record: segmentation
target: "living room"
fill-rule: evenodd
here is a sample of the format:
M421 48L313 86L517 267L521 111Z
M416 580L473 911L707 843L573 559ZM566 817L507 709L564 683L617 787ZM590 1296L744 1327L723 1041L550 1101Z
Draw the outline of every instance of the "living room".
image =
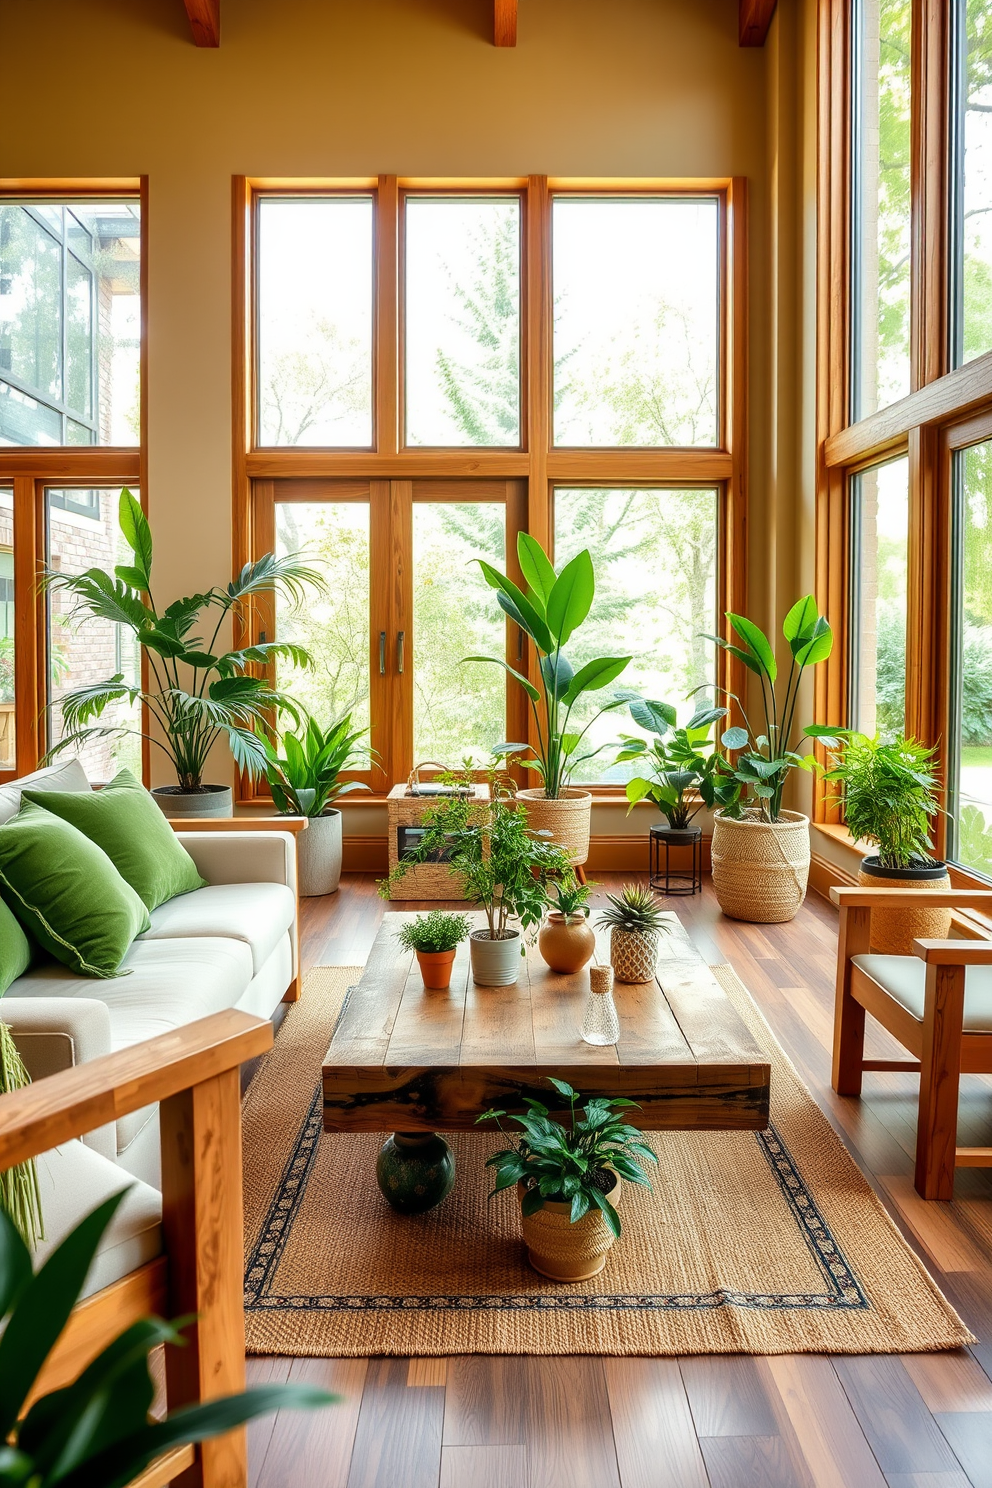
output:
M982 1488L992 1440L992 776L992 606L988 542L992 433L992 238L987 245L991 0L145 0L0 0L0 973L0 1406L7 1411L3 1483L203 1488L638 1488L809 1485Z

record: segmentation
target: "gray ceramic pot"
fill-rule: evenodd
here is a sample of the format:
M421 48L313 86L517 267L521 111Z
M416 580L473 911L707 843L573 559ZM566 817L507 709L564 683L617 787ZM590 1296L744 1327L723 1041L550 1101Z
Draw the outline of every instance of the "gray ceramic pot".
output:
M307 828L297 835L297 859L300 897L316 897L336 892L339 886L342 864L342 819L340 810L331 808L322 816L309 818Z
M520 931L513 931L508 939L491 940L486 930L472 932L470 939L470 952L473 980L479 986L504 986L516 983L522 961Z
M153 788L152 794L166 818L221 818L233 816L233 796L231 786L205 785L196 791L183 791L177 785Z

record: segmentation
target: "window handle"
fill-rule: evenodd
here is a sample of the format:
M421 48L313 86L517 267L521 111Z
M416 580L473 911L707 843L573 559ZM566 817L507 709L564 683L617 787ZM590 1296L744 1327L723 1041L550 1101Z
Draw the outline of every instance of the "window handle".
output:
M379 638L379 671L380 675L385 675L386 669L386 631L380 631Z
M404 671L404 654L405 632L400 630L397 636L397 670L401 675Z

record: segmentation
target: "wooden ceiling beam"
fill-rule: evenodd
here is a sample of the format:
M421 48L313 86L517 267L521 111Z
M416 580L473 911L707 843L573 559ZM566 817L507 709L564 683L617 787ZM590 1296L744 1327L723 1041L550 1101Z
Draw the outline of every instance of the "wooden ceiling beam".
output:
M518 0L494 0L494 46L499 47L515 47L517 38L517 20Z
M776 7L777 0L739 0L739 46L744 47L762 47L765 42Z
M220 46L220 0L185 0L185 6L196 46L216 48Z

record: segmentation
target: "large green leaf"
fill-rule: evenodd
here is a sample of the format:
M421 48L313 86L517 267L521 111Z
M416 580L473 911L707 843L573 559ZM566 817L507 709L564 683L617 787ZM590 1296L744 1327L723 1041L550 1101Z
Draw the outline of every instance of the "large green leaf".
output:
M20 1293L30 1280L33 1274L30 1253L18 1230L4 1210L0 1208L0 1318L6 1317Z
M772 683L776 680L777 666L773 650L767 638L757 625L745 617L727 611L727 617L732 627L744 643L747 653L754 658L761 670Z
M597 658L588 662L574 674L563 696L564 705L569 706L587 691L599 690L615 680L625 670L632 657L617 657Z
M629 700L628 705L631 716L637 724L663 738L677 723L677 713L674 706L662 701L644 699L637 697Z
M571 663L562 652L558 651L541 657L539 663L541 674L548 692L557 692L560 700L564 698L565 693L572 683L575 673Z
M795 659L798 666L802 668L822 662L831 654L833 643L833 634L831 628L825 618L821 617L817 620L811 637L795 651Z
M462 658L460 665L469 662L485 662L503 667L508 675L512 676L524 689L533 702L537 703L540 699L540 692L524 675L516 670L502 659L477 655Z
M783 623L783 635L787 639L794 654L797 648L796 643L801 643L809 639L819 617L816 603L813 595L807 595L795 603L788 612Z
M548 627L543 616L514 582L501 573L485 560L478 559L479 564L486 582L497 591L498 602L504 610L530 637L543 653L553 649L553 641Z
M122 534L134 553L135 567L144 580L136 586L147 591L150 587L153 545L150 528L142 508L126 486L121 492L119 503L119 522Z
M565 645L574 631L587 617L591 608L595 591L593 564L588 550L584 549L564 567L555 582L547 601L547 615L548 627L558 647Z
M139 641L149 649L165 657L174 658L183 658L186 648L185 643L157 626L142 630L139 634Z
M299 554L276 555L268 552L254 562L245 565L236 579L227 586L226 595L221 596L212 591L212 596L226 606L236 603L253 594L275 589L280 591L295 605L304 604L309 590L319 594L326 592L327 584L322 572L307 564Z
M555 571L542 546L531 534L520 531L517 540L517 553L521 571L531 591L541 602L542 607L546 609L547 602L556 581Z
M125 683L121 673L112 678L73 690L55 701L60 710L64 727L74 730L101 716L108 705L125 697L131 705L141 696L141 689Z

